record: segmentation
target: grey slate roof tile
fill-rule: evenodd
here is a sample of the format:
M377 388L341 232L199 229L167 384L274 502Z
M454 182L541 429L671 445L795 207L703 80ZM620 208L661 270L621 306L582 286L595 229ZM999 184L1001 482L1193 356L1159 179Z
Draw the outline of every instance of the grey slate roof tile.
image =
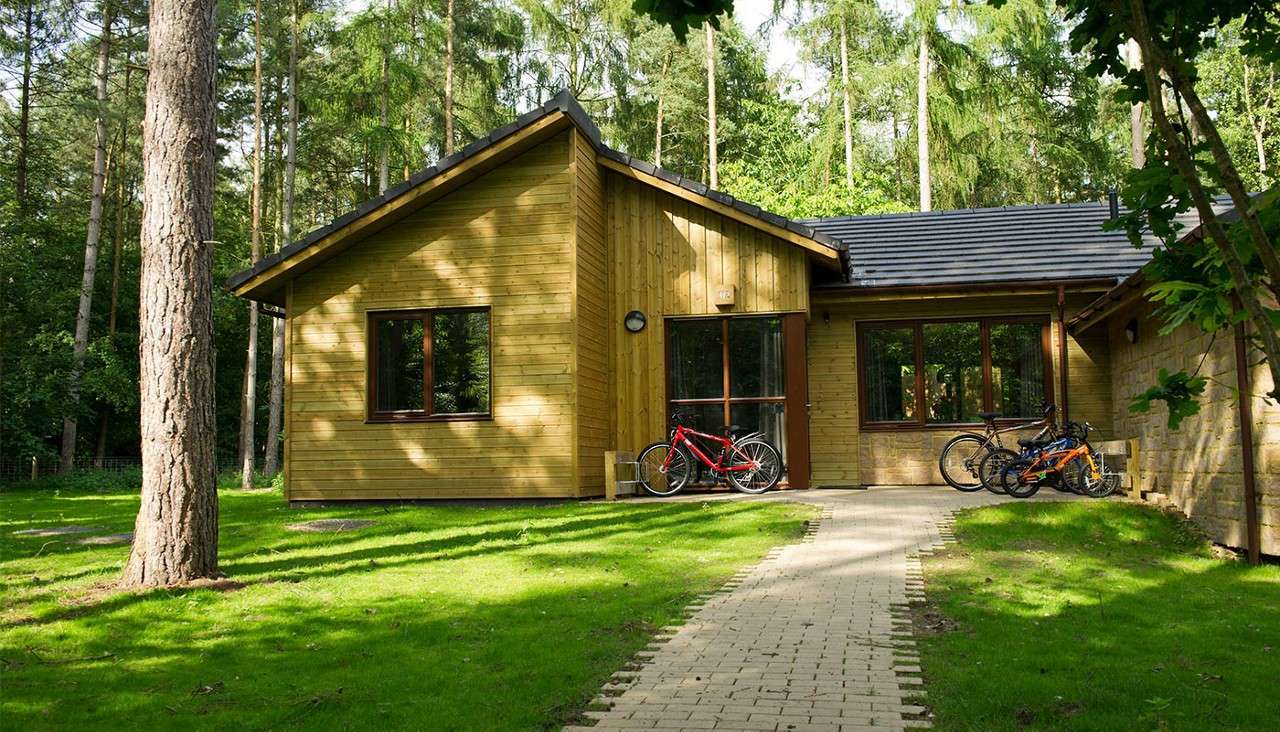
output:
M801 221L836 239L847 254L848 281L826 287L875 287L934 286L1078 279L1122 279L1148 262L1157 240L1148 236L1142 248L1135 248L1123 232L1103 231L1102 226L1110 216L1106 202L1087 202L884 215L839 217ZM1182 219L1187 231L1199 221L1193 212ZM1222 210L1230 206L1228 201L1219 201Z

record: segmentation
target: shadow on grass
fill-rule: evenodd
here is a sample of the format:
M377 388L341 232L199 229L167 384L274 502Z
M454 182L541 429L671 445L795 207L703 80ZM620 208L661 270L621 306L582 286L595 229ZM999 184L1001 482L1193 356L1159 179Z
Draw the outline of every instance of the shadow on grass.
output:
M1074 504L1005 506L968 513L957 522L960 544L926 563L929 597L959 628L921 640L923 662L939 729L1277 729L1280 722L1274 694L1280 663L1280 567L1253 568L1212 557L1193 529L1177 518L1131 504Z

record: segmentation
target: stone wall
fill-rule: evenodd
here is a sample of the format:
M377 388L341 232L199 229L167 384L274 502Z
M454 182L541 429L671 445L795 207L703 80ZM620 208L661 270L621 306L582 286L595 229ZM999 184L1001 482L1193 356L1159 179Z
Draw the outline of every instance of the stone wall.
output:
M1235 344L1230 331L1208 336L1193 326L1184 326L1167 336L1159 336L1160 322L1151 318L1151 306L1143 301L1114 314L1107 322L1114 407L1113 424L1118 438L1138 440L1136 488L1177 507L1207 531L1214 541L1233 547L1242 547L1246 544L1242 460L1236 391ZM1261 398L1272 386L1269 371L1260 365L1252 370L1251 383L1256 472L1264 553L1280 556L1280 407ZM1209 378L1200 413L1183 421L1177 432L1167 428L1167 408L1157 401L1148 414L1131 414L1127 408L1133 396L1155 384L1160 367L1173 371L1185 369ZM1134 322L1138 331L1136 343L1129 343L1124 328ZM1248 360L1258 362L1258 354L1251 350Z

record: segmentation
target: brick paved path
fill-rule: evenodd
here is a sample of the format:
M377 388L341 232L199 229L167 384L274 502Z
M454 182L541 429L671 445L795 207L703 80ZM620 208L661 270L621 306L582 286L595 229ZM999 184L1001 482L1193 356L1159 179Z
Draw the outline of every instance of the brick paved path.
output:
M672 629L642 656L639 670L619 672L598 701L611 705L609 711L587 712L597 725L565 729L875 730L879 731L928 726L916 701L924 697L905 604L923 592L917 555L941 544L947 536L939 526L961 507L992 504L1002 499L989 493L966 494L939 487L907 487L849 491L820 490L787 494L784 498L823 505L824 515L818 528L805 542L776 550L705 601L684 625Z

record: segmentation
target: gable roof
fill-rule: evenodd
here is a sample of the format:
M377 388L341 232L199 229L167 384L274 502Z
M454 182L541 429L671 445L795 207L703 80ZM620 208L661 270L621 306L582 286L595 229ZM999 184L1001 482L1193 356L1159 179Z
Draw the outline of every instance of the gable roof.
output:
M398 184L259 261L256 265L231 275L226 285L236 294L251 299L283 304L280 292L283 283L339 253L362 238L392 224L420 206L462 186L523 151L571 127L576 127L596 150L598 162L606 167L741 221L804 248L811 257L839 268L839 243L829 235L810 226L774 214L639 159L610 148L603 143L598 128L567 89L562 91L539 107L524 114Z
M1141 250L1133 246L1124 232L1102 230L1111 213L1106 201L967 209L947 211L813 219L803 222L839 240L846 253L847 280L821 286L832 288L891 288L1083 281L1119 281L1145 265L1158 241L1148 235ZM1192 211L1179 219L1186 226L1196 226L1198 219Z

